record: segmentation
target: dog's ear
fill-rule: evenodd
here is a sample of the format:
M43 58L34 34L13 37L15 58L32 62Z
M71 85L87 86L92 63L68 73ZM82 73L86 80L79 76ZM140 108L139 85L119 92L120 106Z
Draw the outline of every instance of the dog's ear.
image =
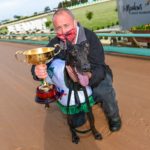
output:
M85 44L86 49L87 48L89 48L89 43L87 41Z
M79 44L82 48L83 47L89 48L89 45L88 41L84 41Z

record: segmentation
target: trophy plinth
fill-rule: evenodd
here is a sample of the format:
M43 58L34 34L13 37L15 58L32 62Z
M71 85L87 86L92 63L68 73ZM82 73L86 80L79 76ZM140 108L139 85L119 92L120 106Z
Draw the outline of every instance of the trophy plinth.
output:
M59 54L59 53L61 49L60 48L58 52L55 52L55 50L56 46L60 46L59 45L55 45L55 47L45 47L37 48L29 50L21 51L17 51L15 54L15 58L20 62L26 62L26 63L34 65L45 64L51 61L55 55ZM48 82L47 84L44 78L41 85L37 87L37 91L36 95L39 96L39 95L41 96L37 98L43 101L45 97L45 95L48 95L46 98L48 98L49 95L49 100L50 99L53 97L50 96L52 91L54 91L53 86L48 84ZM43 95L43 99L42 97Z

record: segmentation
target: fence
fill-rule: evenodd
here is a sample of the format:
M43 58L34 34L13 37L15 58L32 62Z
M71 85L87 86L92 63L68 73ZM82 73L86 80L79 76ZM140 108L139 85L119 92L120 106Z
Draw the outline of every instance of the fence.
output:
M150 40L150 34L135 34L131 33L126 34L106 33L97 33L97 35L100 39L107 38L111 38L112 42L111 41L110 45L104 45L104 51L107 53L114 53L127 54L132 55L145 56L149 57L150 56L150 52L149 43L145 43L149 45L148 46L147 48L139 47L131 47L123 45L121 45L117 46L117 42L116 38L148 38L146 39ZM34 44L47 45L49 40L55 36L55 34L12 34L8 35L0 35L0 41L13 42L27 43Z
M111 38L112 41L111 42L109 46L104 46L104 51L107 52L114 52L124 54L134 55L143 56L148 56L149 58L150 54L150 49L149 47L150 43L146 42L150 40L150 34L142 34L126 33L123 34L119 33L120 34L112 33L98 33L97 36L101 38L106 38L104 37ZM131 45L125 45L125 43L123 39L124 44L122 44L118 46L117 45L117 38L126 38L126 42L130 43L129 42L131 41L132 42ZM147 48L142 47L144 46L139 45L137 41L135 40L139 38L143 38L145 39L145 43L143 44L146 44ZM137 45L137 47L132 47L130 46L134 46Z

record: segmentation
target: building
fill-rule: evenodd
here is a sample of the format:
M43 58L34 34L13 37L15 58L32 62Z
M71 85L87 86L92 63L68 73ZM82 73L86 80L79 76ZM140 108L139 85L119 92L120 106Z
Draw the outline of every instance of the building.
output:
M15 20L7 23L5 24L0 25L0 29L4 27L7 27L8 31L8 34L12 34L10 33L17 34L22 34L27 32L32 33L39 31L41 32L48 33L50 32L49 29L46 28L46 24L44 24L48 21L47 17L51 14L50 13L46 13L41 15L31 17L29 18L24 19L16 21Z

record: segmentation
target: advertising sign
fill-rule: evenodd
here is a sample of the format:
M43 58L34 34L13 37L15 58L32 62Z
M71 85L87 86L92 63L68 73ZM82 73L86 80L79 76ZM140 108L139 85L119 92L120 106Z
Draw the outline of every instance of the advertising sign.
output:
M117 0L118 10L118 14L120 26L123 28L121 29L129 29L134 26L144 25L145 24L149 24L150 22L150 0Z

